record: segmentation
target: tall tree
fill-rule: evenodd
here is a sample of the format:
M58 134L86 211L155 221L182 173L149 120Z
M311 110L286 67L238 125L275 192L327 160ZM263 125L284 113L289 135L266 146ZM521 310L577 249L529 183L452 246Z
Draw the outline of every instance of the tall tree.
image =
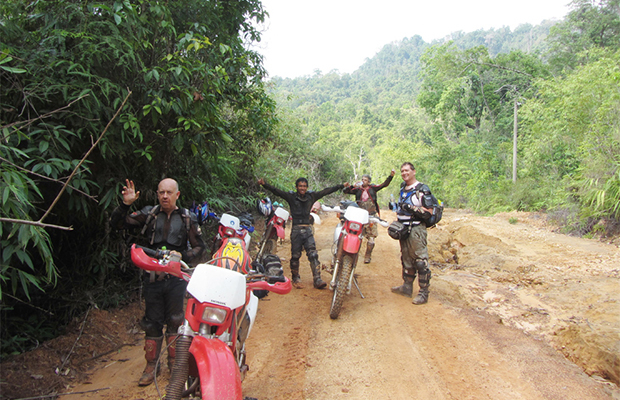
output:
M565 69L573 69L578 65L586 63L592 55L584 51L593 48L608 48L612 50L620 49L620 0L573 0L570 4L571 10L564 21L555 25L551 29L549 38L550 46L548 57L550 63L556 72L561 72Z

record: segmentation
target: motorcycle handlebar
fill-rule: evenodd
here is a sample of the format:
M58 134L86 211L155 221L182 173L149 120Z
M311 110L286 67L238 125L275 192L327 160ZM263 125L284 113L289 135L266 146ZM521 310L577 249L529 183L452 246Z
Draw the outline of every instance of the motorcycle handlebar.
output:
M152 258L161 259L167 255L170 254L170 250L162 250L160 249L156 250L150 249L150 248L138 245L135 245L135 247L143 250L145 254Z
M278 294L286 294L290 292L292 288L292 283L288 278L284 277L270 276L266 276L262 274L259 274L252 277L248 276L249 280L247 284L248 287L253 290L266 290ZM261 278L258 280L252 282L251 278Z

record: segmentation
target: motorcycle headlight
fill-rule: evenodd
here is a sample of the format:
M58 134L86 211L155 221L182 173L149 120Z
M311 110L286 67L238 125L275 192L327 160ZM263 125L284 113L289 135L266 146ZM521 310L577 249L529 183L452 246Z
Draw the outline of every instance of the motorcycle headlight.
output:
M356 223L351 222L349 226L351 230L355 231L359 231L363 225Z
M203 312L202 319L205 323L221 324L225 321L227 313L225 309L206 307Z

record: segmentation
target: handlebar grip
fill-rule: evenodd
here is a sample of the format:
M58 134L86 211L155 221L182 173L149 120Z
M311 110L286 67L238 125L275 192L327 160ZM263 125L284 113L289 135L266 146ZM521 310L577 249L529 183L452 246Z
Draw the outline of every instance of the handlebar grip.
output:
M269 284L280 283L286 282L286 278L283 276L267 276L267 281Z
M139 248L143 250L145 254L153 258L162 259L165 255L169 254L169 250L155 250L142 246L136 245L136 248Z

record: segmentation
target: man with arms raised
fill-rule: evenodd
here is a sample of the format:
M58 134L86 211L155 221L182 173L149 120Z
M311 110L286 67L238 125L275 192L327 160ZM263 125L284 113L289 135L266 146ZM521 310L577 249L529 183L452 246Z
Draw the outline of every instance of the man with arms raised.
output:
M347 183L326 188L318 192L308 191L308 183L307 179L302 177L296 180L296 191L285 192L267 183L262 179L258 179L258 183L271 192L285 200L289 204L291 217L293 222L290 236L291 240L291 255L290 266L292 277L292 283L297 288L302 288L299 272L299 262L303 249L306 249L306 254L309 260L313 276L313 284L315 288L322 289L326 287L326 283L321 279L320 272L320 263L313 234L311 211L315 202L327 195L349 186Z

